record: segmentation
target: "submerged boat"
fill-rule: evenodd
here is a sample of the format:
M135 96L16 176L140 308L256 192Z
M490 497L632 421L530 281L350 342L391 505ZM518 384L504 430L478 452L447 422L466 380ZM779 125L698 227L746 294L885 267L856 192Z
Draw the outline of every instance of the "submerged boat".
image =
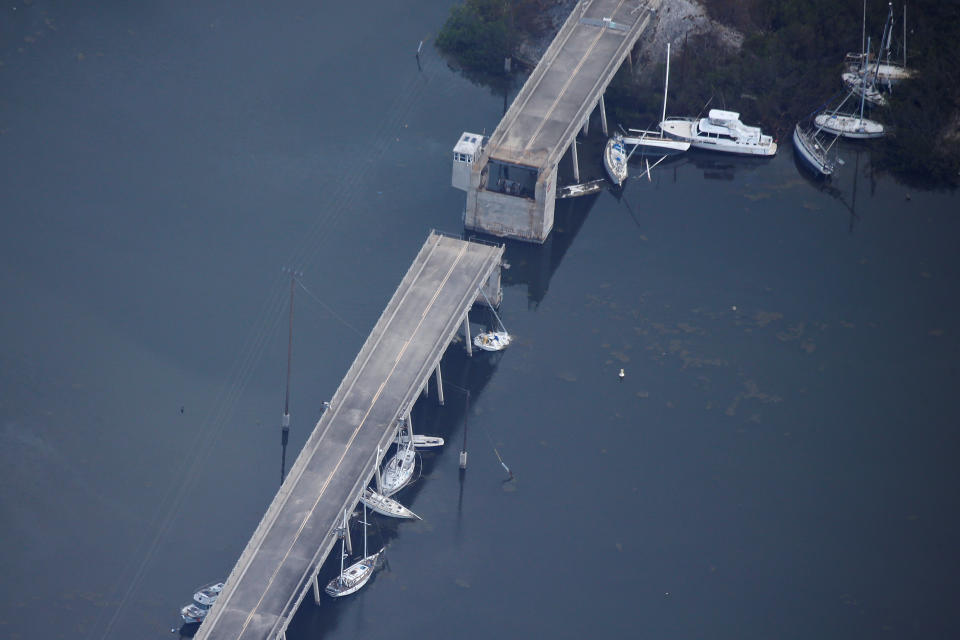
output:
M397 501L379 493L373 489L368 487L360 497L360 501L367 507L375 512L388 517L412 519L421 519L417 514Z
M476 347L485 351L500 351L506 348L511 343L512 339L510 335L504 331L487 331L477 334L474 338L473 343Z
M612 182L617 186L621 186L627 177L627 156L622 135L617 133L607 141L604 151L603 159L606 170ZM500 350L498 349L486 349L489 350ZM476 345L481 348L485 348L479 345Z
M203 621L220 594L225 584L220 582L201 587L194 593L193 600L190 604L185 605L181 610L181 616L186 624L197 624Z
M807 166L818 175L827 176L832 174L835 167L834 163L828 152L833 143L824 146L817 137L819 130L806 130L797 122L793 135L793 144L795 150Z
M745 125L741 122L739 113L718 109L711 109L706 118L669 118L662 121L659 126L664 133L677 139L687 141L695 148L746 155L767 156L776 155L777 143L768 135L763 134L760 128Z
M384 550L382 547L376 554L368 555L367 548L367 528L366 507L365 505L363 513L364 539L364 551L362 559L344 569L344 561L347 556L345 543L348 533L345 529L348 525L346 513L344 513L343 533L341 535L341 566L339 576L331 580L325 588L325 592L332 597L341 597L354 593L363 587L373 575L380 557Z

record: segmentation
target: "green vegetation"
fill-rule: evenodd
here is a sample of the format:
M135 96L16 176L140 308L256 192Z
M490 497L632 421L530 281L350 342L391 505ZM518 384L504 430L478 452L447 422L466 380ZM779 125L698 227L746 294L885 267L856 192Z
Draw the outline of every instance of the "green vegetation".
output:
M845 53L860 49L862 0L704 0L711 16L746 35L740 51L731 51L716 34L692 35L672 58L669 114L696 114L708 107L726 107L741 112L745 122L759 124L782 141L788 138L795 123L830 101L844 97L840 76ZM895 86L888 109L875 109L870 116L887 124L894 133L879 143L879 165L912 185L957 187L960 179L960 65L956 64L960 19L960 4L938 0L913 0L908 7L908 65L917 71L917 79ZM454 9L436 44L468 70L503 76L503 61L520 40L539 33L535 18L538 0L469 0ZM644 128L655 124L660 116L664 67L662 60L632 74L625 64L607 91L607 107L615 112L613 120ZM877 42L886 18L886 3L868 1L867 32ZM895 7L895 45L902 34L900 7Z

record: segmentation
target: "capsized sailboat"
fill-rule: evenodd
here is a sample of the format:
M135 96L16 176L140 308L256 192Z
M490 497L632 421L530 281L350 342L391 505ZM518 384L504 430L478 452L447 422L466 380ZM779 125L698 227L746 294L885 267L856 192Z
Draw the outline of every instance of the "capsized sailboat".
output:
M347 530L348 524L347 513L344 511L341 538L341 555L340 562L341 566L339 576L331 580L325 588L325 592L332 597L341 597L354 593L363 587L373 575L380 557L384 550L382 547L376 554L368 555L367 546L367 526L366 507L364 504L363 516L364 538L364 551L362 559L344 569L344 561L347 556L345 545L346 539L349 534Z

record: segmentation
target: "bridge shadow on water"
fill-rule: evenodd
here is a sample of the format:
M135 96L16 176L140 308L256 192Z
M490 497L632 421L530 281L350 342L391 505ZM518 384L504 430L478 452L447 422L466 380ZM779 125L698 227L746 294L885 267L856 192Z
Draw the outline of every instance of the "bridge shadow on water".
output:
M417 513L417 497L425 488L442 457L458 457L464 437L464 428L468 407L479 399L499 364L500 354L474 351L473 357L468 357L461 338L448 347L441 362L445 401L443 406L438 406L435 376L431 376L428 397L421 396L414 406L412 417L414 432L444 437L446 443L441 449L420 451L413 482L394 496ZM336 630L341 618L354 600L359 599L362 614L363 590L346 598L331 598L324 595L321 605L317 605L310 593L305 597L289 626L287 637L292 639L326 637ZM390 543L403 534L404 527L413 524L409 521L385 517L368 511L368 543L371 551L383 546L387 547L384 563L378 571L389 570ZM337 576L339 569L339 547L335 547L319 573L321 587ZM351 521L351 536L354 547L351 563L362 553L362 516L359 512ZM477 307L471 311L471 321L476 323L489 312ZM460 494L462 498L464 475L460 472ZM389 450L384 459L389 459L393 452ZM475 444L476 438L471 432L470 438ZM457 511L459 519L461 503Z

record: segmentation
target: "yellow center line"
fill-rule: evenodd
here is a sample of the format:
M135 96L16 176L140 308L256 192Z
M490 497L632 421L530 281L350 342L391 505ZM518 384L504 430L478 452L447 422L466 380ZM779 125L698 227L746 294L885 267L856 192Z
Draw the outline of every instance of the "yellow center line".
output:
M399 354L390 371L371 400L370 404L363 418L351 435L341 456L325 481L314 504L303 520L285 554L271 576L260 598L247 617L238 635L242 636L273 583L280 569L286 561L330 483L349 451L355 439L375 405L385 386L392 376L403 355L425 319L428 311L432 308L441 291L446 284L455 268L465 253L468 245L464 244L461 248L459 253L432 297L414 330L410 333L410 338L404 342Z

